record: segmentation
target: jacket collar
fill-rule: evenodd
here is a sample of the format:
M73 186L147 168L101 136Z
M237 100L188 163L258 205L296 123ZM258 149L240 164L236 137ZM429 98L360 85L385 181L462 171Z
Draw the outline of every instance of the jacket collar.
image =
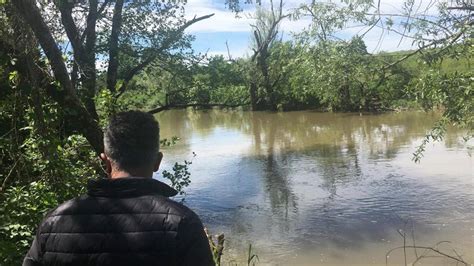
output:
M113 197L117 198L126 197L134 197L146 195L158 194L167 197L175 196L178 192L166 184L151 178L128 177L126 178L110 179L106 178L94 179L89 180L87 187L88 191L87 194L91 196L100 197Z

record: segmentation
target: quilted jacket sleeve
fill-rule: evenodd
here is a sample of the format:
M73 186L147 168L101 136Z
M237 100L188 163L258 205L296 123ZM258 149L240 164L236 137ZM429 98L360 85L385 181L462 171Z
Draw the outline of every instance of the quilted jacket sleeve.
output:
M197 215L192 215L194 216L184 218L179 226L178 237L183 240L184 246L183 244L181 252L182 256L180 259L180 265L198 265L200 266L215 265L207 237L204 231L203 225Z
M25 257L22 265L25 266L38 266L43 265L40 261L40 254L39 245L37 242L36 238L35 238L28 252Z

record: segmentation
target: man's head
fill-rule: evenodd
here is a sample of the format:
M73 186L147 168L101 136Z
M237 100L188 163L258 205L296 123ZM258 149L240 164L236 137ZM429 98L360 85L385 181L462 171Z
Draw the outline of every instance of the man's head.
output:
M112 178L132 176L147 177L151 177L153 172L157 171L163 155L159 151L159 127L158 123L151 114L138 111L128 111L115 114L110 119L104 133L104 152L101 157L105 164L108 175Z

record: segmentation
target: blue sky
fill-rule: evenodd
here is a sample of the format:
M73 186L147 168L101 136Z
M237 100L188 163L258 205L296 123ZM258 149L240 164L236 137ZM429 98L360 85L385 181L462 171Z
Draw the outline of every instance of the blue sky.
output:
M198 52L208 52L209 55L222 54L227 56L226 42L228 42L229 48L233 57L245 56L250 51L249 47L250 33L250 25L253 21L250 17L254 8L248 5L238 19L235 14L225 8L224 0L188 0L185 10L188 18L214 13L215 15L209 19L200 22L193 25L187 29L187 33L195 35L196 39L193 45L194 49ZM400 36L392 32L384 32L380 29L374 28L364 38L369 52L404 50L412 48L412 42L408 39L404 39L399 45ZM281 26L284 35L288 38L294 33L299 32L309 24L309 20L292 21L288 20L284 20ZM381 9L382 13L400 13L404 0L381 0ZM337 33L337 36L344 39L349 39L364 29L359 27L354 27ZM284 3L284 8L289 11L303 3L309 2L312 0L286 0ZM415 6L424 6L428 5L430 1L426 0L415 0ZM380 38L382 40L379 45ZM266 0L261 0L265 3Z

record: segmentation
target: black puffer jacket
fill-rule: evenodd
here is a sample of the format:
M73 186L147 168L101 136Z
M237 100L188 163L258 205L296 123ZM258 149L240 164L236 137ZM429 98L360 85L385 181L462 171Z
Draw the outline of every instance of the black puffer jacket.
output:
M207 239L205 235L201 221L195 213L183 205L167 198L176 194L175 190L165 184L153 179L137 178L122 178L120 179L103 179L90 181L88 185L88 194L84 196L68 201L49 213L39 227L36 237L30 250L25 258L23 265L179 265L213 265L212 257Z

